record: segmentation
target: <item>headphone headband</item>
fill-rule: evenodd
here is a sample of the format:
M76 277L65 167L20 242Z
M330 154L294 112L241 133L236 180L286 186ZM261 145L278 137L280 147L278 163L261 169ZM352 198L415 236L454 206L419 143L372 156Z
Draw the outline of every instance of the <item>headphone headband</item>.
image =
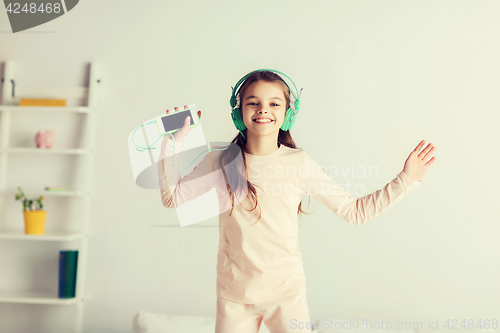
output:
M233 109L236 105L236 100L237 90L239 90L239 86L245 81L247 77L256 72L268 71L281 74L282 75L288 78L292 83L295 89L296 94L292 89L291 89L289 84L284 80L283 80L287 85L289 88L295 100L299 102L294 106L299 106L300 108L300 96L297 88L292 79L285 74L276 70L268 69L258 69L247 74L238 81L234 88L230 87L232 88L232 95L230 100L230 104ZM297 110L299 108L294 108Z

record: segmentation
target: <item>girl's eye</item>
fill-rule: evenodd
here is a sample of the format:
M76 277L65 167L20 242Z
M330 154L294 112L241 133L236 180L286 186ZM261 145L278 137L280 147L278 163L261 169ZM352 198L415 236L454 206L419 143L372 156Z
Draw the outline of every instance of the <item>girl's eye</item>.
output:
M256 104L258 103L252 102L251 102L246 105ZM280 106L276 103L270 103L273 104L277 106Z

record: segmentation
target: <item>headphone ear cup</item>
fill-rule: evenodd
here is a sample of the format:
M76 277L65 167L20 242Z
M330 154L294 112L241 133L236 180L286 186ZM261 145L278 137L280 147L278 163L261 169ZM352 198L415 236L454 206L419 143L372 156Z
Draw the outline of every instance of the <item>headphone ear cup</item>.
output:
M247 128L246 127L241 117L240 109L238 108L234 108L236 109L233 109L231 114L233 121L234 124L237 130L242 131L243 131Z
M299 111L300 107L300 100L296 99L298 100L295 100L294 105L294 109L297 113Z
M234 106L236 106L237 102L235 97L232 96L230 99L230 105L233 109Z
M292 108L289 108L286 113L286 115L283 123L281 127L281 128L283 131L287 131L291 129L292 128L295 121L295 117L296 113Z
M293 125L294 127L295 120L296 122L298 111L297 113L294 109L293 114L294 115L292 115L289 129L292 129Z

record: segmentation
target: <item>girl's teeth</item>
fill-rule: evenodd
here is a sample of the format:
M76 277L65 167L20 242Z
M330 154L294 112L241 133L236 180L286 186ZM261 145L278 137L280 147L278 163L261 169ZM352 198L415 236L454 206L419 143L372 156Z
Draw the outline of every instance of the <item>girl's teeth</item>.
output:
M262 123L271 122L271 120L262 120L264 121L258 120L254 120L257 122Z

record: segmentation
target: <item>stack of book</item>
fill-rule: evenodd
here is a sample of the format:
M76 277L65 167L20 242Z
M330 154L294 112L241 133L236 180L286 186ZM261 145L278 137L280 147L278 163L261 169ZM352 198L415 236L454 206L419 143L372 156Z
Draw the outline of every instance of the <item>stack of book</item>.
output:
M19 101L19 106L66 106L66 100L64 99L36 98L20 98Z

